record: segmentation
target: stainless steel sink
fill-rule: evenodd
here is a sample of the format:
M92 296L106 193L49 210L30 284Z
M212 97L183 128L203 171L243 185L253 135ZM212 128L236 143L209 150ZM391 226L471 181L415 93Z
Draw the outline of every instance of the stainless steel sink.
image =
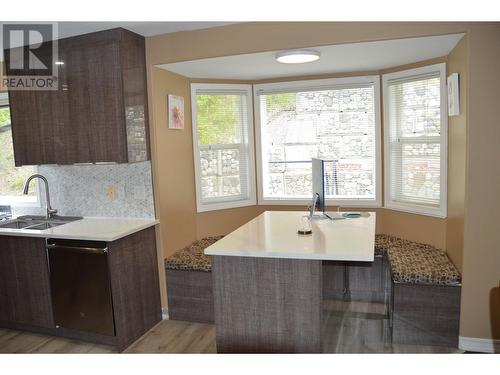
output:
M23 229L28 226L33 225L33 223L20 220L8 220L4 222L0 222L0 228L19 229Z
M4 222L0 222L0 228L17 229L43 230L66 224L70 222L82 219L82 217L56 216L50 219L46 219L45 217L41 216L21 216L16 219L8 220Z

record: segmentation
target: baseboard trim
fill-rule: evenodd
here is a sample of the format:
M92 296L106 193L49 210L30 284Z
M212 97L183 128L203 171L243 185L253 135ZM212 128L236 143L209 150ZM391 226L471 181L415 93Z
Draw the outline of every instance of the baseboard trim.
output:
M500 340L469 337L459 336L459 348L466 351L488 353L500 353Z

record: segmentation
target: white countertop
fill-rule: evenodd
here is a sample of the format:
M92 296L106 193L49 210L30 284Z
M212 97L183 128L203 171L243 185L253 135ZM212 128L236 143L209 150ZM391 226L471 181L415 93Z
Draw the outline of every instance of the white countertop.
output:
M311 219L312 234L303 236L296 233L301 224L301 217L308 214L302 211L266 211L204 250L206 255L212 255L279 258L322 260L357 261L374 261L375 226L376 218L375 212L370 212L359 218L335 220L323 219ZM334 212L330 216L339 217Z
M158 224L159 220L154 219L132 218L93 218L89 217L45 230L16 229L0 228L0 235L31 237L54 238L65 239L88 240L111 242L136 232Z

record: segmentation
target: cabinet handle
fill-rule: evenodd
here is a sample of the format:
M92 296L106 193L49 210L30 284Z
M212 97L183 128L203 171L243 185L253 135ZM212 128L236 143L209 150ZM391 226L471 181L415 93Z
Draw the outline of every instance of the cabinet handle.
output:
M98 248L88 247L68 246L64 245L48 244L46 246L47 249L64 250L71 250L80 252L91 253L107 253L108 251L108 247L96 247Z

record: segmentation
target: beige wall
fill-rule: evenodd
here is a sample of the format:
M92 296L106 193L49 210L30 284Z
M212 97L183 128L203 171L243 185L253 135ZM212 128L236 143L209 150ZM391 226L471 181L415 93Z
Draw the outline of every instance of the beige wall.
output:
M465 212L465 184L466 154L467 94L467 76L468 72L467 45L468 38L466 35L457 45L448 56L447 63L447 75L454 73L459 73L460 85L460 115L449 117L448 124L448 208L446 248L449 256L458 269L462 272L464 218Z
M173 93L189 98L189 86L184 77L155 68L148 67L148 81L152 162L152 167L156 216L160 219L161 223L157 231L158 255L162 308L167 306L164 267L164 259L166 255L190 242L196 240L196 223L193 213L195 209L195 189L193 184L194 176L192 154L186 150L192 150L190 110L185 114L186 129L182 131L167 130L167 95Z
M500 155L498 116L495 109L500 101L500 81L499 24L453 23L249 23L204 30L176 33L147 38L147 55L151 109L151 124L153 137L160 137L153 141L154 175L157 210L161 222L163 246L166 255L193 238L230 231L261 212L265 207L254 207L195 214L194 181L190 121L186 110L186 130L178 132L166 130L166 93L176 93L184 96L189 107L188 82L151 67L155 64L183 61L200 58L291 48L462 32L468 32L467 46L454 51L451 56L451 65L462 69L466 55L468 69L465 116L467 120L467 175L463 171L467 185L464 223L465 233L463 255L463 279L461 335L470 337L499 338L495 330L498 325L497 299L499 284L500 253L497 249L500 242L500 233L493 208L500 209L499 198L496 194L500 187L499 159ZM460 226L453 222L381 209L378 216L377 231L403 236L445 247L448 239L452 245L460 242ZM459 245L455 244L449 254L455 262L460 264ZM450 153L461 149L458 126ZM459 213L460 206L457 192L452 203ZM451 165L458 174L460 161ZM175 221L176 213L181 213L183 220ZM495 171L493 177L488 175L488 171Z
M467 85L468 89L467 108L466 203L464 229L463 278L460 333L464 336L500 339L500 293L498 292L500 284L500 227L499 223L500 199L500 116L499 112L500 102L500 23L490 24L486 23L472 27L468 41L468 70Z

